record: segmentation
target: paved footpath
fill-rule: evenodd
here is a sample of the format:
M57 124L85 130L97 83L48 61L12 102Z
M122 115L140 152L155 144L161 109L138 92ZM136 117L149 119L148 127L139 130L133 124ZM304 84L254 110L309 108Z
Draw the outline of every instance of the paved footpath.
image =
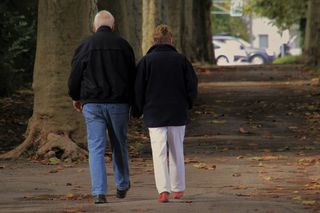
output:
M172 200L168 203L162 204L158 203L153 174L151 156L147 153L142 158L131 158L132 187L125 199L116 199L110 162L107 162L109 187L108 204L94 205L90 197L89 171L86 163L74 165L43 165L26 161L0 161L0 212L166 212L172 212L263 213L289 213L320 212L320 192L319 121L320 117L317 84L311 71L299 66L264 66L260 67L230 67L199 70L199 100L191 114L191 122L187 129L185 144L185 153L187 184L185 195L182 200Z

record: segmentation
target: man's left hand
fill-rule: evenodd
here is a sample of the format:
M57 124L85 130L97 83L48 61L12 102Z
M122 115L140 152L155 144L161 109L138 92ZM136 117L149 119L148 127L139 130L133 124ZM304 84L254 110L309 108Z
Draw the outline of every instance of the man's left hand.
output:
M72 104L74 109L78 112L82 112L82 103L79 101L74 101L73 99Z

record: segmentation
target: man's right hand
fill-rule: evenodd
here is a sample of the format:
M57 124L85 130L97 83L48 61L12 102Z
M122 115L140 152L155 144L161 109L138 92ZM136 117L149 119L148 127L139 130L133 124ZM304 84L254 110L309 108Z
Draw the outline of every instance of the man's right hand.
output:
M79 101L74 101L73 99L72 104L74 109L78 112L82 112L82 103Z

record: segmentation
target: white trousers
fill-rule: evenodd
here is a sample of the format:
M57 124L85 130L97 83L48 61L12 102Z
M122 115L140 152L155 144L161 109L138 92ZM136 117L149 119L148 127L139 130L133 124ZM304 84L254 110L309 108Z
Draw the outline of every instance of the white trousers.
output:
M156 186L159 193L164 192L181 192L185 190L185 170L184 159L183 144L185 132L185 126L167 126L169 127L149 128L152 151L154 170Z

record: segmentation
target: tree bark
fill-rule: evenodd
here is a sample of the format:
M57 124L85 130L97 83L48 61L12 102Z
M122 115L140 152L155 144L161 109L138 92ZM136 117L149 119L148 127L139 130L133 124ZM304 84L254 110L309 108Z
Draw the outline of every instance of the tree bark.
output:
M320 66L320 47L319 49L320 41L320 18L319 14L320 8L320 1L316 0L309 0L308 4L307 21L306 33L305 44L305 52L307 65L308 64L312 66Z
M46 157L47 153L54 151L59 158L64 159L68 158L75 160L86 158L87 152L81 148L85 146L85 126L81 114L76 114L72 108L71 101L67 94L67 80L71 69L70 64L74 51L84 37L89 35L92 28L92 21L96 11L96 2L93 0L60 0L56 1L48 0L40 0L38 7L38 22L37 45L33 84L34 100L33 114L28 124L27 136L24 142L15 149L1 156L2 159L17 158L24 154L40 159Z
M212 40L211 23L211 8L212 0L203 0L201 1L197 0L193 0L193 9L192 13L193 21L193 44L192 42L193 48L193 52L191 56L191 60L193 61L206 62L211 64L214 60L214 56Z
M142 0L98 0L98 10L106 10L112 13L115 18L115 30L120 36L124 38L130 43L133 48L137 60L142 57L141 38L142 40Z
M160 24L167 24L168 22L168 2L171 0L142 0L142 12L143 10L142 19L142 50L143 54L147 54L146 53L153 44L153 33L156 26Z

